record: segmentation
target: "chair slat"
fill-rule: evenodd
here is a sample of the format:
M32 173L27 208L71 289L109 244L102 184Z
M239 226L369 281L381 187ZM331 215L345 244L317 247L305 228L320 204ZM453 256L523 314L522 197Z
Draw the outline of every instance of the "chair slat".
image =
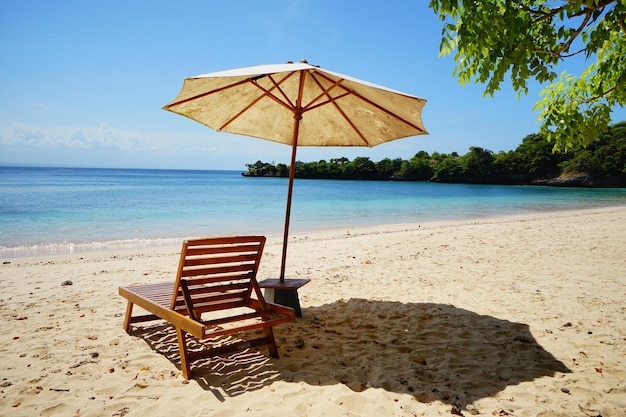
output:
M235 275L239 272L239 275L251 274L256 271L253 265L244 264L242 265L238 265L224 266L205 268L183 269L180 273L181 277L188 278L186 277L205 276L221 276Z
M231 299L239 299L246 300L248 291L248 290L244 288L237 290L231 290L227 292L216 292L210 293L206 292L202 293L190 294L191 301L195 304L198 303L203 303L218 302L222 300ZM183 295L182 295L178 297L177 296L176 305L180 305L185 303L185 299Z
M227 293L236 290L248 289L250 284L246 281L239 281L231 282L226 284L211 286L199 285L195 285L195 280L193 285L188 285L189 293L194 297L200 294L206 294L210 295L214 293Z
M226 245L231 246L235 244L254 245L261 245L265 243L265 236L234 236L232 237L220 237L199 239L195 239L186 241L188 247L205 246L209 246Z
M226 246L189 246L187 250L187 256L195 256L216 254L237 253L235 252L248 253L259 253L261 250L261 244L256 244L252 245L248 245Z
M214 256L186 258L184 262L185 268L190 267L202 265L206 265L208 266L212 265L244 263L254 265L259 254L242 254L238 253L238 254L226 256Z
M194 309L200 313L217 312L225 310L235 309L245 307L247 304L244 299L236 299L234 300L225 300L221 302L217 303L194 303ZM232 317L239 317L237 315Z

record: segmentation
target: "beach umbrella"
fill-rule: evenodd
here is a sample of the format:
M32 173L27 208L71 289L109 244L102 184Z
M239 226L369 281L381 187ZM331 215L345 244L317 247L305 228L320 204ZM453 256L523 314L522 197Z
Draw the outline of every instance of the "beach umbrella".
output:
M291 145L291 160L289 177L281 263L280 282L284 282L293 184L297 150L298 146L360 146L371 147L404 137L427 134L421 120L421 112L426 100L337 73L301 61L296 63L257 66L211 73L185 78L181 91L164 109L187 117L220 132L229 132Z

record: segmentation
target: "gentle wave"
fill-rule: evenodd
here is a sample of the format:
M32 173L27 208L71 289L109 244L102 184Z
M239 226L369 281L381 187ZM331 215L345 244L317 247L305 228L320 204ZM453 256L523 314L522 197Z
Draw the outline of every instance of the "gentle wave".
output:
M12 247L6 247L0 246L0 259L38 256L59 255L68 255L95 252L103 252L107 251L149 248L175 246L180 246L182 238L159 238L157 239L131 239L104 241L97 241L85 243L74 243L70 242L37 244Z

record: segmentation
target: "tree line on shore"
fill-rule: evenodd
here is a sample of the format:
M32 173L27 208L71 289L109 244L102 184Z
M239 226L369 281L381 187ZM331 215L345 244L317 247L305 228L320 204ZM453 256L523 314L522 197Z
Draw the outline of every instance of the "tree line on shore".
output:
M553 146L540 134L527 135L515 150L495 153L480 147L470 147L468 153L461 155L455 152L448 154L435 152L431 154L421 150L408 160L386 158L378 162L371 161L369 157L357 157L352 161L344 157L314 162L296 162L295 178L323 179L372 180L423 181L462 183L574 186L626 187L626 121L611 125L605 134L585 148L578 147L566 153L553 152ZM248 169L243 176L278 177L289 177L289 167L281 163L276 164L258 161L253 164L246 164Z

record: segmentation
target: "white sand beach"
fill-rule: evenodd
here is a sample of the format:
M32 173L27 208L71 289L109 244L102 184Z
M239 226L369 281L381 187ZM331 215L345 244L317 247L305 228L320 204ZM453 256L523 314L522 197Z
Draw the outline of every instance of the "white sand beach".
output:
M126 301L118 295L118 286L174 280L180 247L6 259L0 266L0 416L442 416L446 415L523 416L626 416L626 206L530 216L336 230L292 236L286 265L290 277L307 277L313 280L299 291L304 317L275 328L281 359L270 359L264 349L193 362L194 379L185 381L178 366L175 334L167 324L156 322L130 335L121 329ZM273 236L268 239L258 279L278 276L282 237Z

